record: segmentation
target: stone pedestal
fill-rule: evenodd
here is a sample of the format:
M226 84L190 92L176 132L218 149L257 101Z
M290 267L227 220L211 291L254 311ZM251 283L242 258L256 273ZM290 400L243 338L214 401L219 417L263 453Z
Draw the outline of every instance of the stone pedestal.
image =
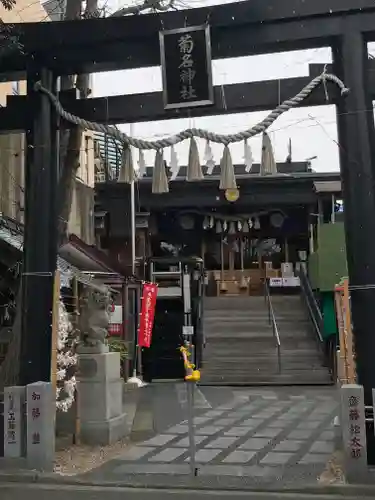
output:
M106 445L114 443L126 435L127 431L125 414L123 410L123 382L120 376L120 353L111 352L92 353L88 352L83 353L81 348L78 358L78 414L80 421L80 435L82 443L93 445Z

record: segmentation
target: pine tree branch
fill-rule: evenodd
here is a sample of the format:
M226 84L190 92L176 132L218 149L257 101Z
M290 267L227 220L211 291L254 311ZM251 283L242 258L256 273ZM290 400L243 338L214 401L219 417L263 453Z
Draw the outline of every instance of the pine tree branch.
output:
M5 9L9 11L13 9L14 6L15 8L16 2L15 0L1 0L0 3Z

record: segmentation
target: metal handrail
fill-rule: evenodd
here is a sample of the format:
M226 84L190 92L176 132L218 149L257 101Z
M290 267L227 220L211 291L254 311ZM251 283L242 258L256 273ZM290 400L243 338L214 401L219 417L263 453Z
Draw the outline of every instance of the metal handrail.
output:
M273 307L267 278L266 277L264 281L265 291L265 300L267 304L268 308L268 315L269 323L272 327L273 336L275 340L277 348L278 362L278 370L281 374L281 344L280 337L275 316Z
M302 294L305 302L308 309L309 314L314 326L314 329L320 343L323 344L323 338L321 333L323 321L323 317L315 297L310 283L307 275L304 268L301 266L299 273L300 282Z

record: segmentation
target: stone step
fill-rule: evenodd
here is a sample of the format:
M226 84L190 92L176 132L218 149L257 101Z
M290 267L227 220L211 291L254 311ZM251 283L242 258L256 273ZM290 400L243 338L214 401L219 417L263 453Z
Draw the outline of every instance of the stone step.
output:
M277 359L278 355L277 350L275 349L268 353L249 353L248 356L238 353L234 356L228 356L206 357L206 353L203 354L203 361L207 367L209 365L212 366L232 367L234 368L244 366L262 366L266 364L271 360ZM280 359L285 366L290 365L297 366L295 365L300 365L301 367L314 365L323 366L324 360L315 353L307 354L309 355L299 356L298 354L292 355L286 355L280 352Z
M254 314L268 314L268 307L264 304L260 304L255 307L237 307L234 303L233 306L226 306L218 307L214 309L210 309L204 308L205 314L208 315L220 314L224 311L235 312L239 314L243 313ZM279 314L289 316L306 316L306 311L302 308L295 308L286 306L284 307L273 307L273 310L276 315Z
M243 326L234 325L233 324L231 328L227 327L224 328L220 327L210 329L202 328L206 338L226 338L229 340L236 338L250 339L254 339L254 342L258 338L271 338L273 334L272 328L268 326L266 327L260 327L252 329L247 327L246 330Z
M213 330L219 327L230 330L235 326L244 330L254 331L258 328L262 330L268 327L272 329L272 324L266 318L261 321L247 319L249 320L237 319L230 320L227 318L218 318L207 321L208 320L203 320L203 328L206 330ZM278 331L289 332L294 333L311 331L310 323L306 321L280 321L276 320L276 324Z
M244 367L241 369L234 369L222 368L220 371L220 368L208 367L202 366L202 374L207 377L219 375L225 375L241 377L247 377L253 374L276 374L280 372L276 360L274 363L260 368L252 367L248 369ZM327 371L325 367L318 366L304 367L299 366L291 367L285 367L283 363L281 366L281 374L293 374L297 376L302 372L304 376L318 373L327 374Z
M234 332L228 335L227 333L220 334L218 333L210 335L206 335L206 345L216 346L221 349L226 348L237 349L256 350L262 346L266 347L275 344L275 338L272 333L272 330L266 334L260 335L256 333L252 334L248 332ZM317 346L316 342L313 338L301 336L301 338L292 337L290 338L280 336L281 347L289 350L294 347L300 349L312 349L317 350Z
M226 337L230 339L237 336L243 338L247 336L250 338L263 337L267 338L269 335L273 335L273 329L271 325L246 325L234 323L230 326L217 324L217 325L208 327L204 325L203 331L206 337ZM297 340L314 340L313 332L305 331L308 329L294 328L279 328L278 326L277 330L281 339L290 340L294 339Z
M274 352L269 352L268 357L255 355L254 356L250 356L245 360L241 357L232 356L230 361L226 361L222 358L216 357L203 357L203 365L206 367L214 367L219 366L225 369L235 369L244 367L249 370L252 367L263 367L273 363L278 360L278 354L275 348ZM296 357L292 358L285 358L281 353L280 359L283 366L300 366L301 368L314 366L317 367L324 367L324 358L312 357L300 358Z
M206 375L202 371L202 375L200 385L234 386L269 385L332 385L333 383L328 371L308 372L299 371L295 373L269 374L264 373L256 374L253 373L237 375L238 374L228 374Z
M203 359L208 361L212 360L212 364L216 363L227 366L231 365L251 363L255 362L260 365L267 362L270 357L274 354L276 357L277 353L276 347L271 352L251 353L237 352L235 356L229 356L222 353L218 355L214 358L210 356L211 352L203 351ZM300 365L314 363L322 364L323 360L317 352L310 352L302 354L298 352L290 353L281 352L280 357L284 363L300 363Z
M267 322L260 322L248 323L239 321L225 322L214 321L216 322L203 323L203 329L205 333L210 332L214 333L217 331L222 331L227 332L229 336L231 332L235 331L248 332L253 334L257 331L261 332L272 331L273 329L272 325ZM277 331L284 334L286 336L290 335L299 336L309 336L310 338L314 338L312 334L313 331L309 324L304 325L302 324L284 324L276 323Z
M216 351L225 351L226 349L237 352L245 352L247 353L269 348L276 345L276 341L271 333L266 337L249 337L247 333L246 336L242 337L236 334L229 338L227 334L225 337L215 336L217 337L210 337L206 336L206 344L205 344L207 351L212 349Z
M301 385L332 384L328 369L323 366L323 358L312 332L309 319L299 297L272 296L271 298L281 343L281 374L279 371L277 347L268 315L268 310L263 297L229 297L213 298L205 303L204 320L204 329L206 344L203 354L202 385Z
M210 317L204 317L203 320L205 327L210 327L214 325L221 324L227 327L234 323L252 327L259 325L271 326L268 315L262 316L232 315L223 313L222 314ZM298 318L289 318L285 317L275 317L275 320L279 328L299 328L304 329L310 324L309 320L304 317Z
M227 296L223 297L204 297L204 308L208 310L226 308L236 308L241 309L245 307L252 308L266 307L266 302L264 296ZM303 309L304 306L299 296L291 296L271 295L271 302L274 308L283 307L287 307L291 309L297 309L295 308Z
M213 349L206 345L203 355L206 359L213 359L236 358L236 359L244 357L251 359L255 357L264 359L277 352L276 342L264 348L255 350L250 350L241 349L243 350L231 349ZM302 359L309 359L314 355L318 359L323 359L320 352L318 351L309 350L309 354L299 354L297 348L294 351L290 350L280 349L280 354L288 359L291 357L298 357ZM301 351L306 351L306 349L301 349Z
M253 305L266 302L263 295L259 296L247 296L244 295L240 296L232 296L210 297L204 297L204 307L211 308L216 307L220 305L221 307L225 304L233 304L242 305L247 304Z
M229 326L232 323L239 323L251 326L257 324L270 324L270 318L268 313L263 314L239 313L231 311L226 311L224 310L214 315L203 316L203 321L205 325L209 326L217 323L221 323ZM275 315L274 317L277 324L278 325L287 327L297 325L305 329L310 323L310 319L305 316L285 316L287 315L279 316Z

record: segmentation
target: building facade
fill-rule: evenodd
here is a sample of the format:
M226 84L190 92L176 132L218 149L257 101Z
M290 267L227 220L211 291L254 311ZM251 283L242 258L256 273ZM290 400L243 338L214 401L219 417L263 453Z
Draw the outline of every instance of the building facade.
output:
M13 133L0 135L0 211L3 215L22 223L24 219L24 173L25 133ZM94 244L94 234L92 224L94 201L95 166L94 157L94 143L93 134L87 130L83 135L80 151L80 163L77 173L68 228L69 232L75 234L89 244ZM9 12L0 6L0 19L7 23L36 22L47 22L51 20L60 20L65 4L60 2L47 2L47 10L38 2L31 2L27 0L17 0L16 6ZM0 105L6 106L7 96L12 95L26 94L26 82L22 81L0 83Z

